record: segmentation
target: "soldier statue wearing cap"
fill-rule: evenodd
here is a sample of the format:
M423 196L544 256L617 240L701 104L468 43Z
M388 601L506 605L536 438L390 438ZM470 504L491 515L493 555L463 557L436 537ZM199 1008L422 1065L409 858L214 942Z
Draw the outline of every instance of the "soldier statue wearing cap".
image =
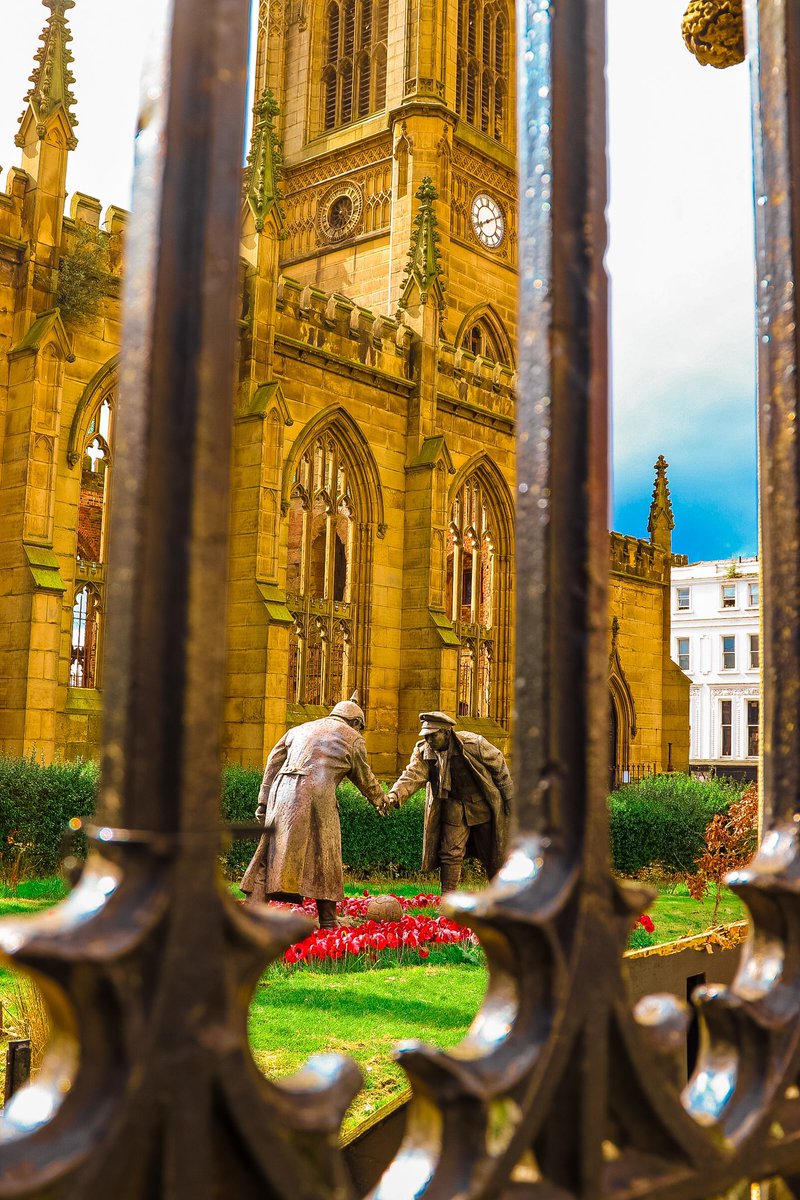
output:
M369 767L363 735L365 718L355 693L351 700L336 704L329 716L293 727L280 739L269 755L260 789L256 818L272 828L263 836L240 885L251 901L280 900L299 902L304 897L315 898L321 928L336 927L336 901L344 897L340 825L336 797L336 786L347 777L383 815L388 809L388 801L381 786Z
M427 791L423 840L422 871L440 868L442 892L458 888L464 856L473 856L479 859L490 878L498 871L504 856L506 831L512 796L512 782L506 762L501 752L480 734L454 730L455 721L444 712L420 713L420 739L415 746L409 764L389 792L389 801L398 807L424 783Z

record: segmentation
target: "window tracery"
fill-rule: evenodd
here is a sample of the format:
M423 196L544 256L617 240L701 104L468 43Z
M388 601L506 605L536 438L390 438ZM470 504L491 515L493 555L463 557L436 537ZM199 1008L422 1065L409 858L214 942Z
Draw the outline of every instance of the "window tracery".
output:
M508 122L508 89L509 25L505 5L494 0L460 0L458 18L456 80L456 110L458 115L496 140L504 141Z
M98 679L98 653L100 634L100 625L101 603L97 587L93 585L83 585L76 591L72 614L71 653L69 679L70 686L78 688L96 688Z
M457 701L458 715L485 718L492 715L495 659L494 635L496 522L484 484L477 475L472 475L463 484L452 505L446 545L446 607L460 640Z
M330 130L363 118L386 107L386 72L388 29L388 0L330 0L325 18L326 43L322 76L322 125L324 130Z
M352 690L351 651L355 613L353 600L355 519L349 467L335 437L329 431L319 435L300 457L295 471L288 514L287 603L295 622L290 647L287 694L287 702L313 705L332 704L350 694Z
M107 392L97 405L89 421L83 440L77 528L76 560L77 589L73 607L71 652L69 682L72 687L93 688L98 686L101 645L101 615L104 605L107 516L108 512L115 409L115 395Z
M494 362L504 362L504 353L487 321L479 320L464 331L461 346L475 355L488 359Z

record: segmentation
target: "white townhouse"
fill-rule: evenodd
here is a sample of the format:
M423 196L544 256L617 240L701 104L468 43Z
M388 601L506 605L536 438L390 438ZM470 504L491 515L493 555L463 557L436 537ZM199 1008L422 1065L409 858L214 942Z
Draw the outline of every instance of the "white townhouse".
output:
M691 680L690 711L690 769L694 771L716 770L717 774L755 778L758 764L761 679L760 636L760 581L757 557L692 563L671 568L672 658Z

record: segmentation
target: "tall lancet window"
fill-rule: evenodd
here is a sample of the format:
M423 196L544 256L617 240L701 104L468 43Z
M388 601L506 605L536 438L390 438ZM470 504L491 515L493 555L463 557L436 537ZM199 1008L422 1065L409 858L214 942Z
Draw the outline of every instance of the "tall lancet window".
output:
M473 475L462 486L452 506L447 538L446 599L447 610L460 639L457 707L459 716L486 718L493 715L493 700L495 649L495 563L496 541L495 524L488 496L481 479Z
M457 36L456 87L456 110L459 116L494 139L503 142L508 141L509 125L508 98L509 56L509 17L505 4L495 0L459 0Z
M354 545L354 503L350 489L349 469L335 437L328 432L315 439L299 459L294 478L288 516L287 602L295 622L290 649L287 691L288 703L329 706L350 695L355 685L352 677Z
M100 678L101 631L105 600L106 543L115 407L115 393L107 393L94 408L84 435L78 512L76 558L76 588L73 606L72 637L69 682L72 687L97 688Z
M388 28L388 0L330 0L324 11L325 44L322 73L322 128L328 130L359 120L383 109L386 103L386 75Z

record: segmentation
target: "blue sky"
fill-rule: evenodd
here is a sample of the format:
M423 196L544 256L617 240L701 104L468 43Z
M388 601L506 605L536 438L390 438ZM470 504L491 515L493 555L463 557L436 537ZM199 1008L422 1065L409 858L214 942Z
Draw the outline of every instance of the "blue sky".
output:
M753 205L748 71L746 65L719 71L699 65L683 46L679 27L685 0L609 0L610 251L615 502L612 522L618 531L645 534L654 464L659 452L667 457L675 517L674 548L696 560L757 552L756 479Z
M674 548L694 560L754 553L757 548L752 196L748 77L745 65L722 72L700 67L683 47L679 24L686 0L609 0L610 243L614 489L613 528L645 536L655 460L661 452L667 457L676 522ZM74 41L79 147L72 156L68 187L90 193L108 204L128 205L139 69L149 17L159 0L137 0L134 22L128 0L78 0L70 15ZM13 140L39 34L48 13L38 0L14 0L13 11L4 15L3 71L0 75L0 162L4 170L20 161Z

